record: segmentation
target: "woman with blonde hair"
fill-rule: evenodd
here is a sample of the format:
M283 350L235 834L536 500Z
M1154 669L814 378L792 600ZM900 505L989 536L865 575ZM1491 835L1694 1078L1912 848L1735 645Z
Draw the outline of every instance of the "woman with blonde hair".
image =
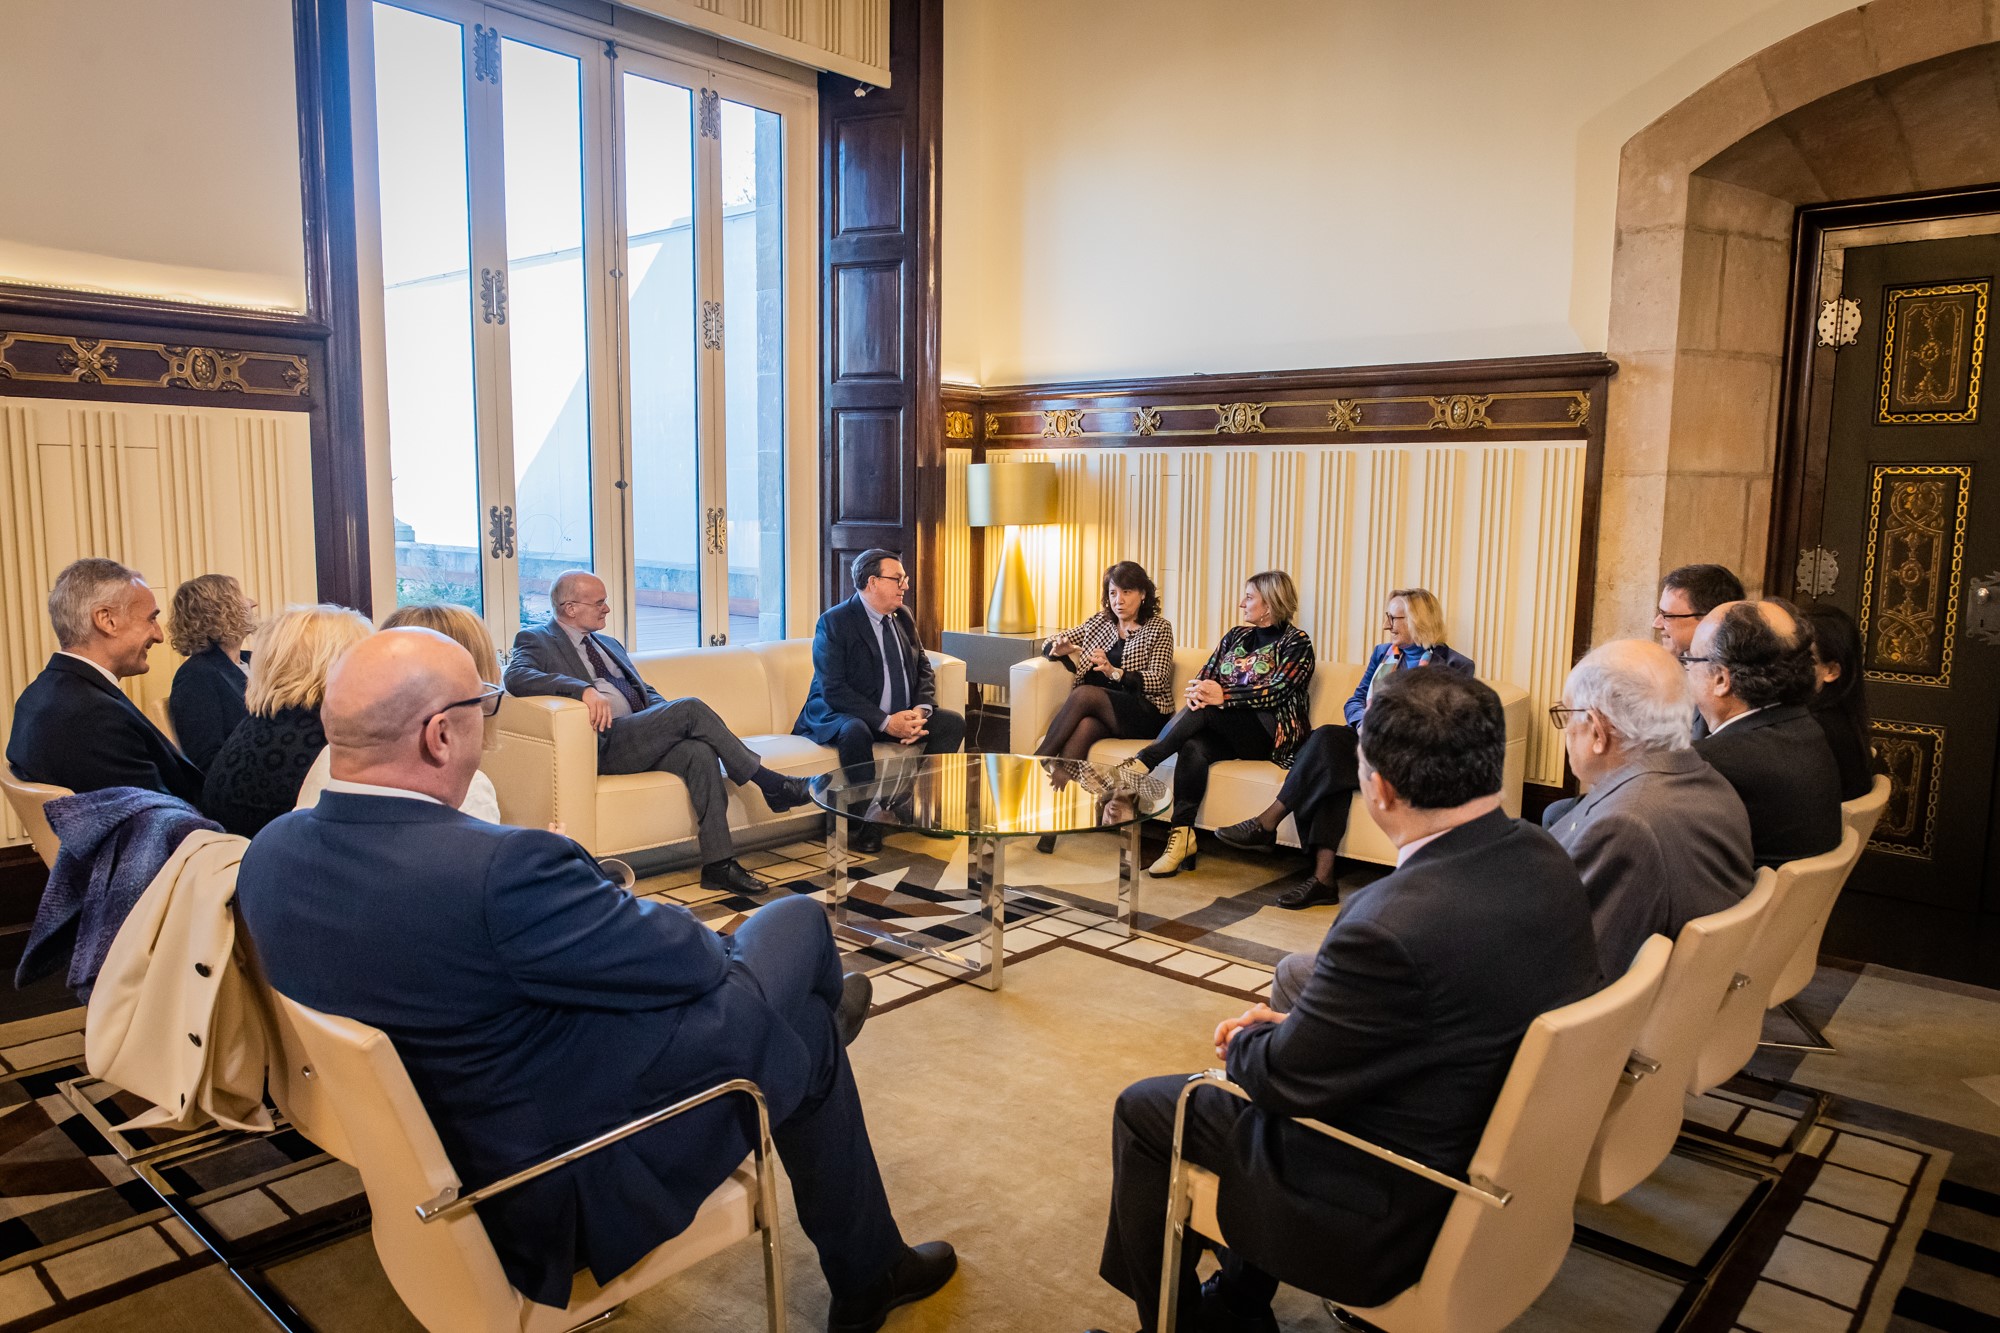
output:
M175 672L167 707L180 748L196 766L206 769L231 733L248 714L244 701L247 678L241 646L255 628L257 604L244 593L237 579L227 574L206 574L184 581L174 592L168 618L168 638L175 651L187 659Z
M1291 621L1299 606L1295 585L1287 573L1273 569L1250 576L1237 605L1243 622L1226 632L1204 667L1185 687L1185 703L1154 741L1120 766L1141 776L1177 755L1170 837L1165 852L1149 866L1149 873L1160 878L1195 868L1197 852L1194 821L1205 796L1210 765L1227 759L1268 759L1288 769L1307 730L1307 705L1315 660L1310 638Z
M221 748L208 770L201 808L230 832L251 838L269 822L294 807L303 780L326 743L319 716L329 670L347 649L374 631L360 613L335 605L291 607L276 615L260 629L246 689L247 716Z
M1373 650L1353 695L1343 705L1346 724L1316 727L1304 743L1275 801L1257 816L1218 830L1216 837L1236 848L1253 850L1273 846L1279 825L1288 812L1294 812L1301 845L1315 853L1314 870L1304 881L1280 894L1276 905L1291 910L1337 901L1335 854L1344 836L1353 792L1359 788L1357 738L1365 711L1376 690L1397 671L1430 666L1473 676L1474 662L1445 645L1445 620L1437 597L1421 587L1392 590L1383 609L1382 631L1388 638Z

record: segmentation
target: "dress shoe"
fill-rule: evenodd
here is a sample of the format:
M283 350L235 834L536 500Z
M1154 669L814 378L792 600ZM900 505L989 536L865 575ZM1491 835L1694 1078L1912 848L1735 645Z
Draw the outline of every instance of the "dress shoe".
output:
M1278 907L1288 910L1300 910L1322 904L1336 903L1340 900L1337 885L1326 884L1309 875L1299 883L1281 893L1275 902Z
M843 976L842 995L835 1013L835 1018L843 1046L851 1045L865 1024L872 1002L872 980L867 973L851 972Z
M850 822L847 838L848 849L852 852L862 854L874 854L882 851L884 840L884 831L880 825L856 820Z
M1276 830L1264 828L1254 817L1216 830L1216 837L1227 845L1244 850L1262 850L1275 845L1277 838Z
M888 1274L869 1286L866 1292L850 1297L835 1297L829 1311L827 1333L872 1333L881 1328L891 1310L925 1298L939 1290L956 1271L956 1255L949 1242L931 1241L909 1248Z
M1222 1276L1219 1272L1205 1280L1201 1285L1199 1327L1206 1333L1279 1333L1279 1326L1268 1304L1249 1314L1232 1309L1222 1289Z
M1148 873L1155 877L1172 877L1184 869L1191 871L1196 868L1197 850L1195 830L1187 826L1175 826L1171 829L1167 846L1161 855L1148 866Z
M762 789L767 806L774 813L781 813L812 802L810 787L808 779L789 776L781 776L778 781Z
M1057 843L1057 834L1044 834L1037 839L1036 850L1042 854L1051 854L1055 851Z
M701 870L700 883L703 888L720 890L743 895L759 896L773 887L757 877L732 858L704 865Z

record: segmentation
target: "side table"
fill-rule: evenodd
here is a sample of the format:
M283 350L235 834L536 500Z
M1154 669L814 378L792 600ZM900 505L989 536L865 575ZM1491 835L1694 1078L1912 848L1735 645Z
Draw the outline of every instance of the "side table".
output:
M1048 629L1010 633L992 632L982 628L942 631L941 651L964 660L969 693L968 713L976 702L982 724L985 717L985 687L1007 687L1011 667L1016 663L1034 657L1042 641L1056 631ZM968 716L967 735L970 740L977 741L979 731Z

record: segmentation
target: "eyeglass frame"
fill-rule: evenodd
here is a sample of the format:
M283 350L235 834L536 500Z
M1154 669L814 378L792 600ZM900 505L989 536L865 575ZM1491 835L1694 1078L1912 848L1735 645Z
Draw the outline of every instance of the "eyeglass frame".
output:
M1699 612L1677 613L1670 613L1656 609L1655 620L1703 619L1706 613Z
M895 576L891 576L878 572L868 576L869 580L882 579L896 583L900 587L907 589L912 585L912 580L908 572Z
M1548 705L1546 712L1552 725L1560 732L1566 732L1575 715L1584 715L1590 713L1591 709L1568 706L1558 703Z
M483 718L492 718L496 715L505 692L503 686L498 684L486 684L478 696L449 703L427 716L420 725L420 730L426 729L430 722L450 711L469 705L479 705Z

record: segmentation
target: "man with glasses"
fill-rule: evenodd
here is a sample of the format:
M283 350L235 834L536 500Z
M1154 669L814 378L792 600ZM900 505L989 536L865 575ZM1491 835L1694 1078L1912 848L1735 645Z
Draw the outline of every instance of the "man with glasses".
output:
M458 811L483 752L482 710L491 703L464 648L430 629L394 628L363 639L332 668L322 711L333 779L316 807L284 815L261 832L244 855L237 879L237 906L271 985L294 1001L380 1029L389 1037L466 1190L490 1183L733 1077L760 1087L798 1211L833 1296L830 1329L877 1329L889 1308L936 1291L956 1267L949 1244L906 1245L887 1201L845 1049L866 1014L866 979L845 980L823 907L803 896L767 905L726 938L679 906L640 900L612 884L578 845L550 832L485 823ZM750 1152L759 1122L742 1096L721 1098L485 1202L479 1213L508 1281L530 1301L563 1307L580 1269L604 1285L689 1225L701 1203Z
M1756 865L1774 866L1834 850L1842 834L1839 769L1821 729L1806 707L1816 682L1810 643L1795 609L1787 602L1773 600L1729 602L1712 610L1698 626L1684 661L1698 707L1709 730L1696 744L1697 751L1734 786L1747 810Z
M1723 603L1742 600L1746 594L1740 580L1727 568L1714 564L1689 564L1670 570L1662 579L1653 627L1661 645L1678 657L1686 657L1696 627L1705 615Z
M910 581L897 554L877 547L860 553L850 568L855 595L819 616L813 646L814 680L793 732L836 749L842 768L866 766L872 773L874 745L879 738L932 753L957 752L964 737L964 718L957 712L937 708L934 673L904 602ZM880 850L881 832L875 825L858 824L849 845L861 852Z
M598 770L605 775L664 770L683 780L697 820L702 886L747 894L759 894L770 887L734 860L726 791L718 765L736 785L755 784L774 814L805 804L811 798L805 781L769 770L706 703L693 697L666 701L637 671L621 643L602 632L609 612L605 583L587 570L566 570L550 587L552 618L545 624L519 631L504 677L507 692L519 696L561 696L581 700L598 737Z
M1664 648L1645 640L1623 640L1604 645L1587 654L1569 673L1560 703L1549 708L1550 720L1561 732L1572 770L1587 793L1575 802L1551 807L1542 822L1574 861L1589 900L1601 971L1608 977L1622 975L1645 940L1656 932L1673 941L1688 920L1726 909L1748 892L1754 873L1750 824L1742 802L1728 781L1690 747L1688 672Z

